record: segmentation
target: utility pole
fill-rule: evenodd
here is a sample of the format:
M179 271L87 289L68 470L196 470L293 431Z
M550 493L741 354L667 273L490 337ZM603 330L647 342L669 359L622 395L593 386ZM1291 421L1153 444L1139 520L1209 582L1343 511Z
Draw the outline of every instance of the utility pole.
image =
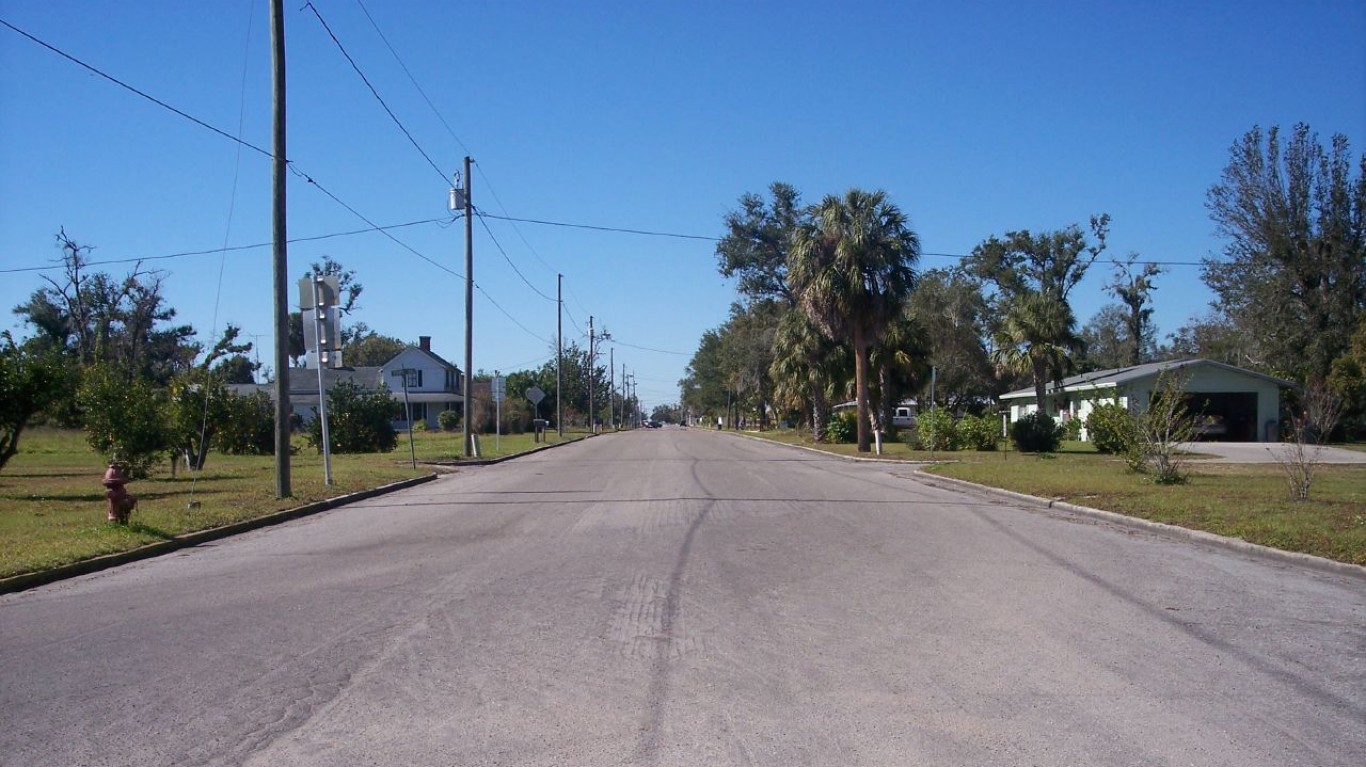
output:
M473 310L473 285L472 218L473 210L471 194L471 158L467 155L464 159L464 205L466 248L465 267L465 338L463 403L463 452L466 459L472 456L472 440L470 422L471 415L470 404L472 393L472 332Z
M282 0L272 0L270 7L270 20L272 40L273 104L273 170L272 175L273 209L272 220L273 242L272 260L273 272L275 375L275 458L277 498L291 497L290 466L290 441L291 411L289 391L289 337L287 236L286 215L286 70Z
M609 428L615 430L616 426L615 403L615 377L614 346L609 351Z
M556 388L556 420L558 435L562 438L564 434L562 401L563 379L562 373L563 351L562 338L563 330L562 325L563 309L562 290L563 274L557 274L557 334L556 343L557 347L556 368L557 383Z
M594 393L593 389L594 369L594 319L590 314L589 321L589 343L587 372L588 378L587 382L588 392L588 417L590 434L596 434L594 406Z

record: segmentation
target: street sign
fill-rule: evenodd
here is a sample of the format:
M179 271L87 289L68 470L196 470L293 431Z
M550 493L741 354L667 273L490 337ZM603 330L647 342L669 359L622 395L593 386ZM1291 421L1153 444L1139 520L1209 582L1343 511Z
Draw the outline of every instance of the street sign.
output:
M535 385L525 391L525 397L535 405L539 405L546 395L545 392Z
M501 376L496 376L491 379L491 390L493 402L500 403L506 398L506 378Z

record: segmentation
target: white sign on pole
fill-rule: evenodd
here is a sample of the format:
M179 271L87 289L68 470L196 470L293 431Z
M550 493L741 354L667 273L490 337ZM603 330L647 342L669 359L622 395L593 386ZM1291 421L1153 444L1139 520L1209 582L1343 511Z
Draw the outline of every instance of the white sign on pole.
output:
M506 397L506 378L501 376L494 376L491 381L491 390L493 401L500 404Z

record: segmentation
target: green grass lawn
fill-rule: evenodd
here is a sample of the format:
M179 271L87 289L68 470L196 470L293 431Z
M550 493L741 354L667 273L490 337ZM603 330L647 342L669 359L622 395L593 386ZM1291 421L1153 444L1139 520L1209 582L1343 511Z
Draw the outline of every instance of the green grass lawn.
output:
M388 454L332 455L333 486L325 485L323 457L306 446L291 458L291 498L277 499L274 456L232 456L210 453L203 472L181 472L173 478L166 463L155 468L152 478L131 483L128 491L139 498L138 508L127 527L106 523L102 478L105 468L102 458L87 447L80 431L37 429L23 433L19 451L0 472L0 577L27 573L134 548L178 535L256 518L279 511L450 468L421 462L456 462L463 454L460 433L416 432L413 448L419 462L413 469L406 434L400 435L398 449ZM529 435L480 437L481 457L490 459L540 447ZM564 442L585 437L584 433L565 433ZM549 445L561 440L553 431L548 435Z
M1319 466L1310 501L1291 501L1282 468L1275 464L1250 465L1201 463L1194 455L1189 462L1190 480L1184 485L1157 485L1130 471L1122 460L1096 453L1088 443L1067 442L1057 454L1045 457L1018 453L963 451L934 454L939 463L926 468L929 472L986 485L1237 538L1280 549L1301 552L1366 566L1366 466ZM931 454L894 443L885 446L883 458L929 462ZM761 435L790 444L811 445L804 435L785 430ZM820 446L821 450L855 456L855 445Z

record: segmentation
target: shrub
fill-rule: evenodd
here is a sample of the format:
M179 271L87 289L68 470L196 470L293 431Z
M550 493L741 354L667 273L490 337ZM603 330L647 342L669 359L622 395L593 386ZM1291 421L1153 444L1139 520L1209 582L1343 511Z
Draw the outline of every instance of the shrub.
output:
M1116 455L1127 455L1136 444L1136 421L1126 407L1118 403L1111 402L1096 405L1086 419L1086 424L1089 440L1100 453Z
M957 423L957 434L963 448L980 451L993 451L997 449L1000 432L999 421L993 415L984 414L976 416L966 416Z
M960 446L957 425L950 411L938 408L933 408L918 414L916 428L921 447L926 450L945 451L957 450Z
M102 363L86 369L76 397L83 416L88 443L94 450L123 465L133 479L145 479L158 458L170 445L164 393L148 380L139 376L132 377L108 364Z
M441 411L438 415L437 421L440 428L447 431L454 430L460 427L461 419L461 411L457 409L449 409Z
M273 455L275 451L274 407L269 395L259 391L249 396L229 396L225 402L226 416L214 436L214 442L217 449L225 454L244 455Z
M391 452L397 445L397 435L391 420L399 416L401 404L392 398L385 387L377 391L367 389L349 381L340 381L328 393L328 414L329 436L333 453L350 453ZM309 426L308 443L322 452L321 419L316 416Z
M827 425L826 434L827 440L834 443L854 443L857 439L857 412L846 411L841 413L835 414Z
M1062 431L1053 418L1045 413L1036 412L1023 416L1011 426L1011 436L1017 447L1021 452L1051 453L1056 451L1061 441Z
M1072 441L1080 440L1080 436L1082 427L1082 421L1075 417L1069 417L1061 423L1061 427L1064 439Z
M412 422L411 427L413 432L425 432L430 429L426 420L422 418L418 418Z

